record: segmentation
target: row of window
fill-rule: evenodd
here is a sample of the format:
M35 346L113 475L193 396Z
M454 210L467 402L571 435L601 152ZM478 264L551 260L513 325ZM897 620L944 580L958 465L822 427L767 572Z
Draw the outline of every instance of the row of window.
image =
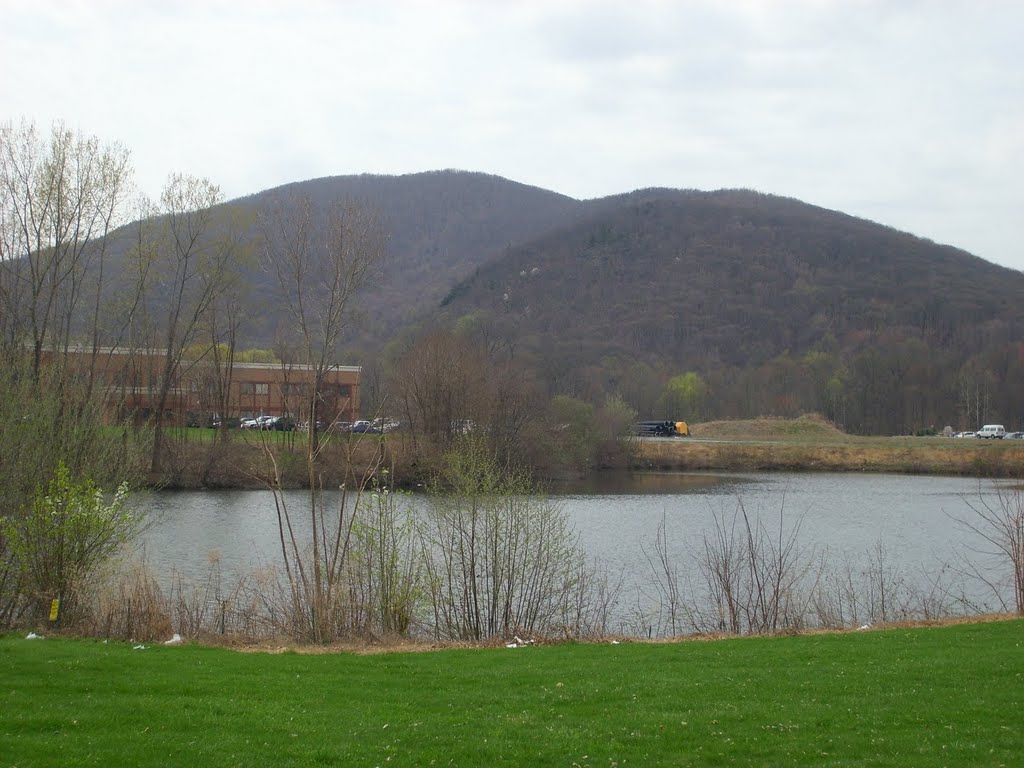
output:
M262 395L264 396L269 395L269 384L264 382L239 382L239 389L240 395ZM282 384L280 386L282 394L286 396L303 394L309 390L306 384ZM349 384L341 384L332 389L341 397L351 397L353 387ZM324 387L325 394L330 392L331 388Z

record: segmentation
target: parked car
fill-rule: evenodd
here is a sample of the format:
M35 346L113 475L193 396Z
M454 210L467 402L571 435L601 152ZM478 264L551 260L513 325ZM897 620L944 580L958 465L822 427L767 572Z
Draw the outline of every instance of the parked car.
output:
M964 432L960 432L954 435L955 438L972 438L976 436L974 431L965 431Z
M1024 432L1018 431L1010 432L1005 435L1004 439L1024 439Z
M452 434L469 434L474 432L477 428L476 423L469 419L453 420L450 425Z
M292 431L296 428L294 420L286 416L273 417L264 422L260 429L278 431Z
M350 431L353 433L376 433L380 431L372 425L370 421L366 420L359 420L353 423Z
M1006 433L1004 426L999 424L989 424L983 426L976 434L976 438L995 439L1002 439Z
M242 419L239 425L241 429L265 429L267 424L271 422L275 417L264 415L256 417L250 417Z

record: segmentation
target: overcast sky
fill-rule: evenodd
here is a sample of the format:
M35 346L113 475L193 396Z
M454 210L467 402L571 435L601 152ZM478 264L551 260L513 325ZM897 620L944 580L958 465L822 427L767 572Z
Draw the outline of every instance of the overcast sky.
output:
M207 176L231 199L290 182L323 176L368 173L395 174L449 168L482 171L584 199L653 186L706 189L741 187L787 196L880 222L1024 270L1024 0L767 0L459 2L184 0L109 2L105 0L0 0L0 121L29 119L46 128L55 120L130 149L139 186L154 198L171 171Z

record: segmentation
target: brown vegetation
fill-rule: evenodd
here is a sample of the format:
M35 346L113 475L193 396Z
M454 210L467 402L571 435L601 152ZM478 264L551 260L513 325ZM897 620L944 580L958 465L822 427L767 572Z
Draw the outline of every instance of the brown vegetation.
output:
M199 431L181 430L185 437L171 441L164 473L149 477L152 487L182 489L266 489L269 480L277 478L284 489L308 488L310 474L304 433L295 433L294 440L281 433L235 431L226 439L214 439L212 432L199 436ZM404 479L418 477L425 467L411 463L403 436L356 435L330 434L321 437L318 459L318 472L324 487L338 487L354 474L361 475L365 468L378 461L381 442L384 446L386 465L397 467L394 474ZM274 464L268 458L267 446L273 447Z
M690 471L718 470L741 471L832 471L882 472L1015 478L1024 477L1024 441L960 439L937 437L864 437L847 435L818 415L806 415L796 419L770 418L691 424L692 437L653 441L633 441L617 460L635 470ZM182 438L171 442L165 475L151 478L152 485L176 488L264 488L269 470L262 440L275 439L282 486L288 488L306 488L308 473L301 440L289 441L279 434L236 432L226 441L196 440L197 431L184 429ZM324 446L323 482L329 487L336 486L374 460L378 443L385 445L387 466L394 467L392 483L412 489L430 480L442 466L441 450L400 431L383 435L329 435ZM561 465L546 465L538 452L535 472L544 477L561 476ZM605 468L621 468L624 464L608 464ZM348 465L352 456L357 466Z
M341 653L368 654L496 647L508 643L512 636L499 633L482 639L447 638L397 633L353 633L323 644L300 640L266 615L265 578L258 573L231 585L221 580L219 562L213 561L205 582L186 585L180 574L172 573L167 589L162 588L152 571L143 563L133 563L94 594L88 619L73 627L36 626L40 631L78 636L91 636L145 642L167 642L177 631L185 642L228 648L241 652L272 653L294 652L308 654ZM523 633L529 644L548 645L564 642L656 642L709 641L734 638L738 635L799 635L881 630L904 627L929 627L1011 620L1020 615L1009 611L955 614L943 610L929 616L896 612L893 618L876 617L867 623L825 624L780 623L756 629L739 624L730 628L694 630L682 617L694 608L689 602L675 606L680 621L674 632L663 632L654 637L605 631L578 635L554 635Z
M720 421L691 425L691 437L665 441L644 441L638 447L634 468L685 471L702 470L769 471L773 470L860 471L1018 478L1024 476L1024 441L963 439L936 437L866 437L847 435L818 416L804 416L797 419L761 419L726 422Z
M795 439L814 440L836 439L846 437L842 430L819 414L804 414L795 419L775 417L765 417L754 419L720 420L689 425L692 437L734 440L791 440Z

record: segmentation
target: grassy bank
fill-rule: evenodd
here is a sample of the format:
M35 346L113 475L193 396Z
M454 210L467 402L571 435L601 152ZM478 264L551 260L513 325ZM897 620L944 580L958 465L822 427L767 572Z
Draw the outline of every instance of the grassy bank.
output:
M692 438L640 443L634 465L636 469L765 471L776 470L859 471L1024 478L1024 441L957 439L938 437L864 437L847 435L820 419L804 417L799 419L762 419L746 421L712 422L692 426Z
M171 430L164 466L160 474L149 478L150 484L157 487L181 489L265 489L278 472L284 488L308 487L308 475L306 433L297 432L250 431L232 430L225 439L213 430L195 429ZM352 484L352 471L359 475L383 453L383 463L396 477L418 480L424 467L410 466L406 457L410 454L403 435L342 435L332 434L325 436L320 448L320 476L325 487L336 487L344 483Z
M1024 620L859 633L658 644L607 644L460 650L363 656L246 653L192 646L150 647L57 639L33 640L10 636L0 639L0 761L5 765L265 766L434 765L626 766L630 765L993 766L1018 764L1024 745L1018 717L1024 700Z
M796 419L763 419L710 422L691 425L692 438L637 442L632 469L682 471L717 470L746 471L858 471L1024 478L1024 441L963 439L936 437L864 437L848 435L818 417L803 417ZM151 480L154 485L178 488L263 488L273 472L265 448L274 452L285 487L304 487L308 482L302 433L231 431L228 441L218 440L214 430L183 429L173 432L165 474ZM400 432L384 436L370 435L329 435L323 449L324 482L328 487L345 481L350 462L363 467L383 445L391 475L411 488L427 481L439 459L437 453L417 453L408 435Z

